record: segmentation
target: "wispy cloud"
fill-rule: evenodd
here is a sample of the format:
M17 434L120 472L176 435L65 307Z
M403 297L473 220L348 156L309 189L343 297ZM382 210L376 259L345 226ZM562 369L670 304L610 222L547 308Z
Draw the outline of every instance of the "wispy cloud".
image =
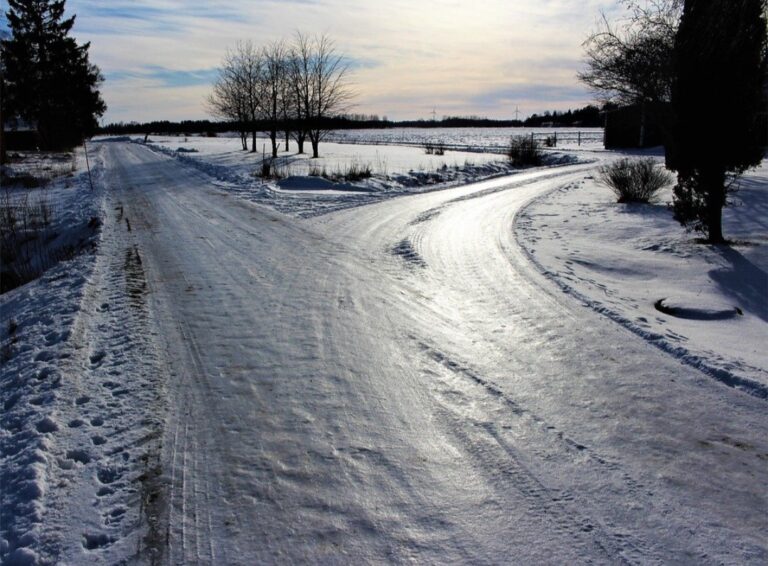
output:
M621 9L618 0L485 0L476 3L451 0L388 0L258 0L68 0L67 10L78 15L74 31L79 41L91 41L91 58L108 78L103 90L110 108L105 120L206 118L203 101L226 49L242 39L261 43L292 36L297 31L329 34L347 61L356 93L356 110L405 118L426 116L434 106L440 114L482 113L496 117L510 117L510 106L518 105L523 113L571 107L590 102L590 94L580 86L575 76L581 65L581 43L595 25L601 9L613 13ZM132 103L139 97L143 104Z
M174 88L205 85L211 85L219 73L216 68L193 70L183 70L169 69L157 66L150 65L139 69L128 71L116 71L106 74L105 79L110 82L129 84L134 81L149 81L156 84L156 88Z

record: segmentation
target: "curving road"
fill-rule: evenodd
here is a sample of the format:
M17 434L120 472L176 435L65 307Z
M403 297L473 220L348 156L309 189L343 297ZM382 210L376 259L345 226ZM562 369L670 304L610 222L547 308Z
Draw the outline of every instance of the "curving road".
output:
M757 562L768 560L764 486L768 484L765 403L705 378L562 294L531 266L513 237L514 215L539 194L582 178L590 168L582 165L530 172L499 180L383 202L302 221L238 200L214 188L207 176L134 144L105 144L109 166L106 178L138 237L167 373L168 413L164 440L162 518L150 534L162 544L156 562L168 564L302 562L335 563L566 563Z

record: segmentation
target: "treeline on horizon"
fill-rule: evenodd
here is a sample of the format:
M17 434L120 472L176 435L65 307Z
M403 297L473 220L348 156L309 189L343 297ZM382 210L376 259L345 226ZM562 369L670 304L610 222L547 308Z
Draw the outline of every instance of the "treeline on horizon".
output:
M534 114L524 120L499 120L476 116L446 116L439 120L410 120L396 121L375 115L353 114L325 118L322 125L324 129L334 130L355 129L418 128L448 128L471 127L481 128L526 127L602 127L604 122L602 111L610 109L605 106L602 110L592 104L576 110L560 111L547 111L540 115ZM240 124L231 121L187 120L176 122L163 120L144 123L132 122L120 122L101 127L97 133L107 135L145 134L190 134L197 133L216 134L238 130ZM269 130L269 123L265 120L263 124L257 124L257 130ZM292 130L295 126L287 121L281 129Z

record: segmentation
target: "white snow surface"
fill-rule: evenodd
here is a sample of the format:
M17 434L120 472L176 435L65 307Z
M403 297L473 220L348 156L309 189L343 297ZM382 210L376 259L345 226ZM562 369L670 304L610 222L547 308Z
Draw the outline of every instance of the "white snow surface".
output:
M77 175L56 181L46 189L52 200L56 222L54 228L64 242L87 231L93 217L103 220L103 229L96 237L97 253L90 246L80 249L73 259L59 263L40 278L0 296L3 348L0 377L3 411L0 426L2 520L0 524L0 554L3 564L78 564L90 561L113 564L147 555L145 547L158 459L163 417L162 372L157 371L150 317L144 297L146 290L140 259L120 210L113 210L112 188L104 174L103 146L90 154L96 191L91 189L80 150Z
M696 234L686 233L673 218L669 205L672 191L665 191L654 204L617 204L611 192L591 178L584 179L543 196L521 213L516 230L534 262L567 292L591 307L617 321L657 346L717 379L768 400L768 354L764 348L768 337L768 234L765 222L765 211L768 206L768 166L764 165L742 177L733 205L724 210L724 231L735 243L729 246L707 246L698 242Z
M421 147L321 142L320 157L313 160L308 153L298 155L296 143L291 140L290 151L284 151L283 144L274 165L280 175L281 180L261 179L260 174L263 159L270 159L268 138L258 138L257 146L268 152L243 152L239 139L229 135L215 138L192 136L151 137L146 144L153 150L173 157L215 178L219 187L254 203L265 204L282 212L308 217L402 195L437 190L519 172L506 157L498 154L448 150L444 155L427 155ZM370 168L371 177L349 181L338 181L333 188L324 183L322 177L309 175L321 172L330 176L347 172L351 168ZM545 164L556 166L574 162L578 158L556 151L548 151L544 153ZM323 183L322 198L316 193L307 200L307 189ZM142 143L144 138L134 138L135 142ZM293 186L285 190L285 184Z
M71 199L87 215L99 210L104 222L97 250L64 262L33 282L0 296L3 318L18 321L12 356L0 368L4 409L0 431L3 521L0 548L3 564L160 563L164 564L351 563L631 563L764 564L767 560L768 420L762 390L767 365L758 348L765 336L765 209L766 170L749 175L725 232L743 242L730 248L706 248L680 229L663 206L629 207L612 203L610 192L593 184L594 163L535 169L486 181L412 194L401 184L381 184L375 196L245 183L246 166L202 150L171 156L138 143L100 143L96 156L96 196L81 181ZM652 307L661 298L690 317L669 317ZM709 317L732 306L742 314Z

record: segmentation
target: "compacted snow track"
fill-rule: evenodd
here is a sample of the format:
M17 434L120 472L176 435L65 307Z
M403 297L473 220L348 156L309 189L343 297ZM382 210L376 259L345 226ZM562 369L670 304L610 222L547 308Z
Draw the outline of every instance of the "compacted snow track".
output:
M537 194L584 177L587 165L537 171L445 191L396 199L303 221L240 201L213 188L207 176L137 145L106 143L109 182L116 187L141 257L167 372L168 411L163 449L163 504L149 540L163 541L157 563L372 562L572 563L757 562L768 560L764 535L768 453L765 402L717 384L565 296L533 269L512 236L514 215Z

